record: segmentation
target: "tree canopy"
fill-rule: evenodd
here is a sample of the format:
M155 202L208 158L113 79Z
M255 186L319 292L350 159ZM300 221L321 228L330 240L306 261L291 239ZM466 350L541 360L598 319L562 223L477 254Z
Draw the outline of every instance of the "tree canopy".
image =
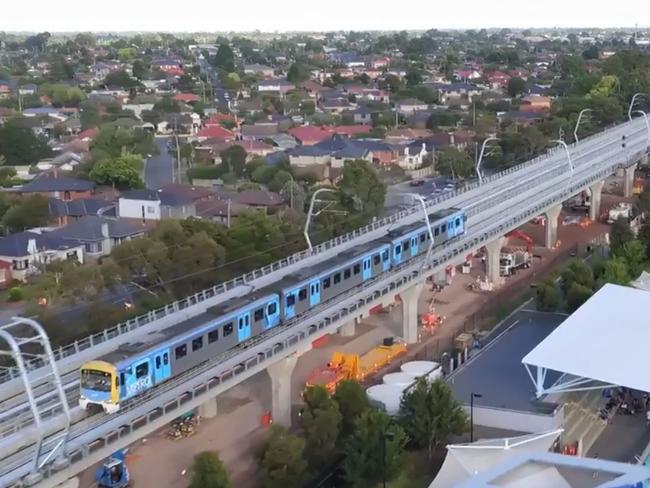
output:
M220 458L215 452L207 451L197 454L194 458L193 464L191 470L191 480L189 488L229 488L232 486L226 471Z
M339 187L343 195L343 202L346 207L352 210L359 206L362 214L368 217L377 216L382 212L384 205L386 193L386 185L381 179L371 164L364 160L349 160L344 163L343 175Z
M0 153L4 158L5 164L14 165L35 164L40 160L51 156L52 152L45 139L35 135L30 129L16 126L10 122L0 126Z
M291 434L283 427L275 425L271 427L270 439L263 451L259 465L262 481L262 487L267 488L302 488L307 478L307 464L304 459L305 441L301 438Z
M100 185L111 185L120 189L131 189L144 187L140 175L144 165L142 157L138 155L128 154L124 155L113 159L103 159L94 164L89 174L90 178Z
M307 389L303 395L305 404L300 419L300 423L304 433L306 442L305 453L310 465L315 468L326 465L332 461L340 428L341 418L337 403L331 398L324 386L314 386Z

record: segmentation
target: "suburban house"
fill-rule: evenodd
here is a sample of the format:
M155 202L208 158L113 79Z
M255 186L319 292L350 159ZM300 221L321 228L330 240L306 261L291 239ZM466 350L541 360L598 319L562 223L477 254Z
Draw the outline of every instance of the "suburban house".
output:
M372 153L363 144L359 144L354 140L335 134L335 135L312 146L300 146L288 151L291 166L308 166L322 164L328 164L333 168L343 168L345 160L362 159L372 162Z
M372 124L372 117L373 111L369 108L362 106L350 111L346 112L346 114L352 115L354 124Z
M0 260L0 290L7 289L5 288L9 287L13 279L12 274L12 263L4 260Z
M481 88L474 84L465 82L459 82L455 83L432 84L432 87L439 92L440 102L443 104L447 104L454 100L462 99L466 99L471 102L474 98L480 95L482 91Z
M550 112L551 108L551 99L550 97L534 95L530 95L523 98L519 107L520 111L528 112L545 113Z
M47 197L59 199L65 201L90 198L95 188L95 184L89 181L68 177L59 177L56 173L43 175L34 179L15 190L16 192L24 195L31 194L40 194Z
M85 216L94 215L100 215L115 216L115 204L106 200L91 198L87 198L65 201L51 197L48 202L50 218L57 221L58 225L67 225Z
M208 139L218 139L226 141L233 141L235 138L235 134L231 131L217 124L211 124L199 130L196 135L197 139L201 141Z
M262 122L264 123L248 124L241 125L241 138L245 140L249 140L264 139L277 134L281 132L278 124L273 122Z
M399 113L404 115L408 115L413 113L417 111L428 110L428 104L416 99L406 99L400 101L396 103L396 108Z
M11 272L14 279L25 281L31 275L39 273L43 266L54 261L67 260L73 260L80 263L84 263L84 246L77 243L71 243L57 237L46 234L41 234L31 231L27 231L8 235L10 236L0 239L0 260L11 263Z
M306 125L291 129L289 132L294 138L304 146L310 146L318 143L330 137L331 137L331 132L325 128L317 126Z
M11 94L13 90L13 85L10 81L4 80L0 80L0 99L4 98L8 98Z
M244 66L244 73L248 75L258 75L266 78L270 78L274 75L274 71L272 67L267 66L259 64L249 64Z
M428 153L425 143L416 142L402 148L399 155L397 165L406 170L412 170L420 168L424 164L424 159Z
M344 97L340 97L336 98L323 98L319 103L321 109L326 112L333 113L341 113L345 111L349 110L357 106L351 103L350 103L348 99Z
M177 219L183 219L196 216L196 212L194 204L192 200L181 192L170 190L149 190L144 189L140 190L132 190L123 193L118 202L118 217L146 220Z
M155 59L150 63L153 70L157 69L171 75L176 76L180 76L184 74L182 59L178 57L164 57L162 58Z
M122 219L96 216L85 216L70 224L45 234L47 236L53 236L73 245L84 246L85 256L96 257L109 255L113 248L122 242L144 236L147 229L140 220L132 219Z
M35 84L24 84L26 85L21 85L18 90L19 95L24 96L36 95L38 91L38 86Z
M488 76L488 81L490 86L494 89L505 89L507 86L511 76L506 73L500 71L496 71Z
M122 63L115 61L100 61L90 66L90 71L94 76L95 80L101 81L109 74L114 71L122 70L124 66Z
M500 123L505 121L514 122L521 125L531 125L540 121L544 119L545 114L540 112L519 110L517 111L512 111L500 113L497 114L497 119Z

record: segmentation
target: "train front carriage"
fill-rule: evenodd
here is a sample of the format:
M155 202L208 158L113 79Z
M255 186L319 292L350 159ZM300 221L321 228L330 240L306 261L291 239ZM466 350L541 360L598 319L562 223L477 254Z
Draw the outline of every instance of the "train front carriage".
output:
M113 413L119 410L119 404L120 400L119 391L119 381L116 367L112 364L105 361L97 360L88 362L81 366L80 375L80 391L79 404L82 409L86 410L92 407L99 407L108 413Z

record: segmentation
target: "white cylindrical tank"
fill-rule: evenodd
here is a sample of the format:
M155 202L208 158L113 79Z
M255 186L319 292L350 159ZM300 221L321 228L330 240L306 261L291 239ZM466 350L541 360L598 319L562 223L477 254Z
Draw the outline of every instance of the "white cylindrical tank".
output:
M402 386L406 387L410 385L415 382L416 377L408 373L402 372L397 372L393 373L390 373L383 376L383 380L384 384Z
M368 388L366 391L367 396L371 404L375 406L383 409L390 415L397 415L399 412L400 404L403 392L405 387L396 385L380 384Z
M424 376L439 368L440 364L432 361L411 361L404 363L401 367L401 371L412 375L415 377L419 377Z

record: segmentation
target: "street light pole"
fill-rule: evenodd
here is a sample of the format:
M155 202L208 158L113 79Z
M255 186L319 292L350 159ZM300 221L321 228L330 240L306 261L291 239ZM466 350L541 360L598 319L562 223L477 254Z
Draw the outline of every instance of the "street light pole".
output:
M633 96L628 109L628 116L629 120L632 120L632 114L633 108L637 98L644 96L644 93L635 93Z
M319 193L323 193L328 192L335 193L338 191L333 189L327 188L322 188L315 191L312 196L306 220L304 230L304 236L307 243L310 251L314 250L309 235L309 228L311 221L316 201L316 198Z
M583 116L586 112L591 112L594 110L587 108L580 111L575 127L574 132L574 138L575 142L579 142L578 134L578 130L581 120Z
M644 119L648 133L649 142L648 143L650 147L650 122L648 116L644 111L638 110L633 113L636 113L641 114L644 118Z
M482 179L483 179L481 171L481 165L485 150L487 144L492 141L498 141L499 139L495 137L487 137L483 142L478 160L476 164L476 172L479 180L479 184L482 184Z
M482 398L483 395L481 394L476 393L472 391L470 395L470 442L473 442L474 435L474 425L473 414L474 402L474 398Z
M565 150L567 157L572 177L574 172L574 168L570 152L566 143L566 142L563 141L559 139L557 140L551 141L559 144L562 145Z

